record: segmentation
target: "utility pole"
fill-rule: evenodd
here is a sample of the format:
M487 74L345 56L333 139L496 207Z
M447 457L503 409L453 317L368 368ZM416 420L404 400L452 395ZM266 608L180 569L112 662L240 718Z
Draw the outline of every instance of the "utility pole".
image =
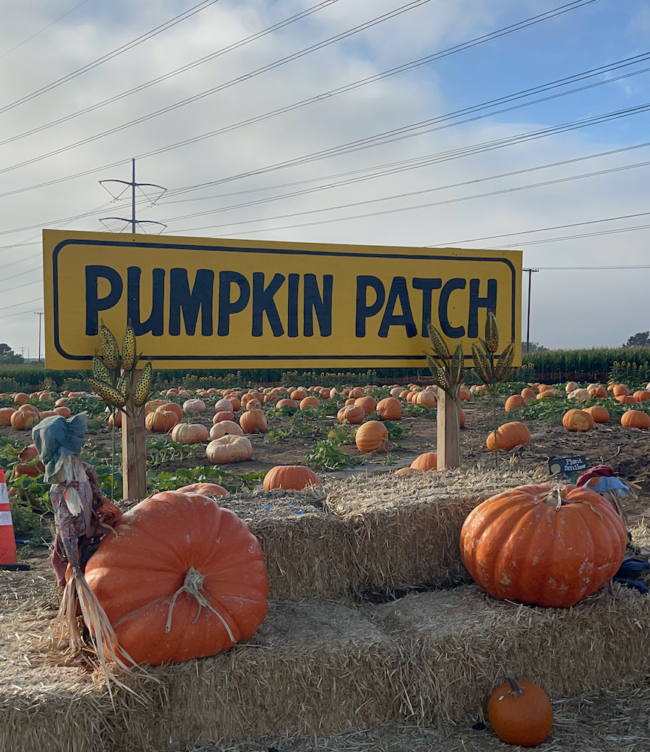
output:
M137 225L150 224L162 226L161 232L168 226L163 223L150 220L136 220L136 188L141 190L142 194L146 196L142 188L146 187L159 189L161 192L156 201L165 193L167 189L157 184L143 183L136 182L136 161L133 157L132 162L132 180L128 181L113 179L102 180L98 182L105 188L105 183L117 183L127 186L116 196L112 194L115 200L119 199L130 187L131 191L131 219L116 216L100 218L100 222L104 224L108 221L113 220L124 222L131 225L131 232L135 236Z
M39 321L38 344L38 362L41 363L41 347L42 325L42 320L44 313L42 312L34 312L34 315L39 315Z
M532 273L536 273L539 272L539 269L529 268L524 268L523 271L527 273L529 277L528 284L527 318L526 352L529 352L530 342L530 323L531 299Z

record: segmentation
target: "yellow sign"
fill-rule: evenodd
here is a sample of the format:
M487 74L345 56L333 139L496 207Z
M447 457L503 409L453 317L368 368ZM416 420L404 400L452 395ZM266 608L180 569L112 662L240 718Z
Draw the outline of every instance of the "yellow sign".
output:
M487 310L495 310L503 346L513 340L517 345L516 365L521 362L520 324L522 256L520 251L490 251L268 242L57 231L43 231L47 368L90 368L93 354L98 348L98 330L101 320L119 337L131 319L143 358L162 368L280 368L423 367L430 347L425 324L432 320L453 347L460 343L469 357L472 342L483 335Z

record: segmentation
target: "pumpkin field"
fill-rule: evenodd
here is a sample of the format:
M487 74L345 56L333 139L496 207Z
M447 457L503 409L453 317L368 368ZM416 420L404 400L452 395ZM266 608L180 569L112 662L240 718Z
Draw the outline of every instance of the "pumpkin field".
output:
M5 471L20 560L32 566L30 572L0 572L2 671L14 682L0 693L2 747L35 749L47 736L49 749L237 750L251 752L262 744L282 750L315 749L325 741L332 750L401 749L498 750L516 727L486 703L504 668L543 686L552 701L539 728L541 750L621 749L619 739L646 737L638 715L648 696L643 683L650 655L644 630L650 619L647 597L618 583L600 588L618 569L620 559L598 564L601 578L564 586L563 595L523 594L487 580L463 548L463 535L484 504L508 497L507 489L530 489L533 505L541 489L555 505L557 484L568 477L552 473L555 458L584 456L588 467L607 464L635 491L621 502L621 514L591 489L563 492L562 509L576 508L588 526L612 525L610 547L625 549L625 528L631 531L630 550L644 554L650 541L646 520L647 454L650 396L643 383L545 384L507 381L490 390L480 385L460 388L461 469L436 469L438 388L421 378L402 384L343 383L330 387L266 384L187 390L182 383L150 395L145 405L148 503L123 499L121 471L122 414L91 392L49 391L0 394L0 465ZM136 662L150 665L141 675L127 669L105 676L97 665L60 653L52 659L50 630L59 602L46 554L52 539L52 499L30 431L49 417L71 418L84 412L89 419L80 457L95 470L103 494L133 518L128 536L90 557L85 576L109 614L122 609L120 591L105 578L108 569L147 582L149 562L161 549L140 550L164 503L173 515L157 533L170 541L184 524L210 529L212 512L190 524L198 510L190 499L216 500L224 520L219 525L237 552L237 590L250 606L214 638L182 639L204 610L226 623L202 592L214 553L193 548L192 565L164 609L169 641L152 643L145 635L158 629L156 611L129 626L113 619L119 644ZM85 709L74 727L65 722L74 704ZM560 580L572 566L554 562ZM547 500L543 507L551 517L559 511ZM103 723L110 723L113 736L106 740Z

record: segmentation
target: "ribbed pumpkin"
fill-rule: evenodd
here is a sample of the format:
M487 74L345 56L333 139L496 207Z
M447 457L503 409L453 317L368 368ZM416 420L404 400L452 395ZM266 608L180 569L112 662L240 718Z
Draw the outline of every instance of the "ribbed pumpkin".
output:
M532 389L528 388L524 388L521 392L521 396L526 399L533 399L536 397L535 393Z
M549 698L542 688L530 681L509 679L509 681L496 688L490 698L488 705L488 717L497 736L507 744L527 747L540 745L549 737L553 723L553 709Z
M266 475L263 482L263 486L264 490L283 489L301 490L309 486L320 486L321 482L317 475L310 469L306 467L298 465L288 465L284 466L277 466L271 469Z
M546 484L519 487L488 499L476 507L468 516L462 528L460 542L463 561L475 581L495 598L549 607L569 607L595 592L616 573L624 558L627 540L626 529L622 519L607 500L589 488L563 487L559 499L557 489Z
M436 407L437 403L436 397L433 392L424 390L416 393L416 395L412 400L414 404L418 404L424 407L432 409Z
M40 422L40 416L37 410L36 412L29 410L18 410L12 414L10 418L11 426L16 430L22 431L23 430L30 430Z
M496 442L500 450L509 451L518 446L530 444L531 437L528 429L522 422L510 422L499 427L497 431ZM488 436L486 440L486 446L488 450L495 451L495 434L493 430Z
M228 495L228 491L220 485L211 483L197 483L182 487L176 490L177 493L195 493L208 496L219 496Z
M212 464L230 464L244 461L248 459L252 456L252 446L249 440L245 436L225 435L210 442L206 449L206 456Z
M224 421L229 422L235 422L236 418L235 413L231 411L219 411L213 416L212 420L213 424L217 424Z
M388 432L385 425L378 421L370 421L360 426L356 433L355 442L358 450L363 453L369 453L374 451L383 452L387 452L388 442Z
M382 420L397 420L401 419L403 414L402 405L399 400L393 397L382 399L376 406L376 412Z
M609 411L603 406L593 406L585 409L585 411L591 415L595 423L606 423L609 421L610 417Z
M231 435L242 436L244 432L236 422L228 420L221 421L213 425L210 431L209 438L212 440L219 438L226 435Z
M86 567L85 576L112 624L121 646L135 662L153 665L182 662L215 654L251 637L264 619L267 611L268 581L261 547L244 522L231 511L222 509L213 500L197 494L169 492L158 494L140 503L121 517L115 525L116 535L106 536Z
M607 398L607 393L604 387L597 385L591 386L593 387L588 387L588 391L589 391L593 398L600 398L604 399Z
M365 391L364 389L360 387L356 387L356 388L351 389L348 396L352 399L356 400L357 399L362 397L365 396Z
M180 423L172 428L171 440L181 444L195 444L208 440L208 432L206 427L201 424L194 424Z
M509 413L515 410L526 406L526 401L523 396L519 395L512 395L506 400L505 407L505 412Z
M361 424L365 418L366 414L362 407L357 405L352 405L341 408L338 412L337 417L338 421L342 423L346 421L352 424Z
M638 402L642 402L650 400L650 391L644 390L640 390L635 392L633 396Z
M563 426L568 430L574 432L584 432L590 430L594 427L594 418L589 412L576 409L571 409L563 417Z
M241 415L240 420L240 425L244 432L250 434L267 432L267 421L264 412L260 409L254 409L252 410L248 410Z
M182 420L184 416L183 411L181 406L175 403L170 402L159 406L156 409L157 412L171 412L175 414L178 421Z
M146 415L145 422L145 426L147 430L158 433L159 432L165 433L173 429L178 422L177 416L175 413L168 411L164 411L160 412L157 410Z
M366 414L370 414L376 409L377 405L377 401L372 397L368 396L357 398L353 403L362 407Z
M638 400L634 397L630 395L623 395L616 396L616 398L619 404L626 405L634 405L638 404Z
M613 386L612 392L615 397L630 395L630 391L628 387L622 384L618 384Z
M437 452L428 452L420 455L411 463L410 468L415 470L428 471L437 469Z
M650 416L646 413L639 410L628 410L621 416L621 425L625 427L631 427L644 430L650 428Z
M191 399L185 401L183 405L183 410L186 412L192 411L201 413L205 412L206 408L205 402L200 399Z
M0 408L0 426L11 426L11 417L16 411L12 408Z

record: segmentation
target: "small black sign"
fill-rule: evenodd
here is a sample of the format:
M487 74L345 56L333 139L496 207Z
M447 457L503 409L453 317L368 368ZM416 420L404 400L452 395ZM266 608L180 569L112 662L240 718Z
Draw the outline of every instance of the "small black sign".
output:
M588 469L588 465L586 460L586 456L579 456L575 457L571 457L551 459L548 462L549 471L553 475L562 473L567 474L571 474L582 473Z

